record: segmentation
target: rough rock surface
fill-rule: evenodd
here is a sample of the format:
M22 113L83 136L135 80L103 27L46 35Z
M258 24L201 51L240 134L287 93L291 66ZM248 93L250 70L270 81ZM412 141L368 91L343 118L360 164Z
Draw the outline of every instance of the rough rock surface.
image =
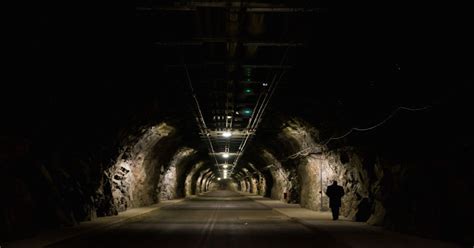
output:
M187 175L185 181L185 192L186 196L191 196L196 194L196 186L197 178L199 174L198 171L204 166L204 162L202 161L200 161L192 166L192 168Z
M173 158L170 162L168 167L161 176L158 184L157 191L159 195L159 200L168 200L183 196L181 192L179 192L178 179L182 177L185 170L186 163L188 159L192 157L196 152L193 148L182 148L177 151Z
M342 199L341 214L357 221L363 221L373 225L379 225L395 230L435 237L450 235L456 239L470 240L465 229L453 224L459 231L447 230L442 223L459 223L466 219L460 216L456 219L444 217L457 214L445 210L455 208L460 210L455 213L468 213L469 206L473 206L472 200L467 203L463 200L469 190L466 177L473 172L463 174L454 170L450 170L449 165L456 159L448 158L444 160L425 158L424 162L407 157L406 159L395 159L382 153L369 152L362 148L341 145L336 149L330 149L319 143L318 132L307 123L296 119L290 119L277 135L270 138L267 146L271 149L264 149L254 154L259 154L263 159L258 167L261 171L270 170L272 182L271 198L289 202L299 203L304 207L314 210L329 211L329 198L323 193L334 180L344 187L346 194ZM426 225L423 223L433 223L432 219L439 219L439 224ZM440 200L439 194L446 196L447 201ZM453 178L464 178L457 183ZM241 188L248 190L243 184Z
M130 207L135 207L149 205L157 202L157 197L155 194L157 185L155 184L164 167L156 156L157 149L159 149L160 141L169 136L176 130L165 123L162 124L152 127L145 132L136 143L124 148L122 153L118 157L116 164L109 169L108 173L110 176L113 186L113 195L115 204L119 211L123 211Z
M262 150L262 156L267 163L268 168L273 178L273 185L271 191L271 198L274 199L282 200L286 201L288 198L289 189L291 188L291 183L289 179L289 173L283 168L281 164L271 153L266 150Z

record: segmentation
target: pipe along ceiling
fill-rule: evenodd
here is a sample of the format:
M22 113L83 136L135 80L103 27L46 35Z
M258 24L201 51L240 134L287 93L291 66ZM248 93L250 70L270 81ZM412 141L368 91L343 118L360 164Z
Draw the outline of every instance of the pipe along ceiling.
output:
M463 58L468 55L462 43L452 46L450 52L434 51L445 47L430 28L422 35L416 30L420 22L413 15L395 22L395 10L383 18L367 10L358 10L360 14L331 12L323 2L299 1L244 2L198 1L163 2L137 1L134 21L124 23L105 16L100 5L86 18L73 8L67 13L52 6L31 5L42 11L31 11L19 25L27 31L18 35L7 65L11 89L3 91L0 141L1 191L5 198L0 226L3 239L18 239L45 228L76 225L81 222L168 200L191 196L222 188L256 194L318 211L328 211L328 197L320 193L335 179L347 190L341 214L351 219L404 232L416 230L419 235L461 242L473 242L470 232L473 204L465 199L472 195L472 126L471 114L472 68ZM381 20L387 31L379 30L372 19ZM410 42L402 39L410 34Z

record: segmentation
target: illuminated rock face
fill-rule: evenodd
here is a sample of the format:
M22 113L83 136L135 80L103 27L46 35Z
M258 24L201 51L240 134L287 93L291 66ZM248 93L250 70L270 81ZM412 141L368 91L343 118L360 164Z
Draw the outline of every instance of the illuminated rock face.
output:
M160 200L167 200L174 199L179 197L183 197L182 189L180 189L178 183L180 178L185 177L184 173L187 160L191 158L196 151L190 148L182 148L177 151L173 158L170 162L169 165L161 175L158 184L157 191Z
M291 187L291 184L289 180L289 173L283 168L281 164L272 154L265 150L262 151L262 156L268 165L269 166L269 170L272 176L273 180L273 185L271 189L271 198L273 199L284 200L288 199L288 193Z
M1 175L2 188L10 200L5 205L4 213L14 221L7 225L1 226L3 233L34 233L36 215L50 227L69 226L99 217L113 215L134 207L145 206L165 200L187 197L218 189L240 190L246 193L263 195L289 203L298 203L303 207L317 211L329 211L329 199L324 193L327 187L335 180L344 188L346 193L342 200L341 214L357 221L364 221L372 225L381 225L395 230L420 233L436 237L436 233L450 233L443 229L446 223L453 223L453 217L460 222L470 214L471 205L465 201L470 195L468 172L455 169L458 165L450 158L439 160L433 158L420 161L404 160L366 150L356 146L339 145L330 149L321 144L318 130L302 120L286 118L284 126L266 139L255 139L243 159L243 167L236 171L240 179L218 182L206 150L198 150L197 146L189 145L181 139L178 128L166 123L161 123L145 128L137 135L130 135L117 150L114 156L109 154L101 158L92 156L87 159L61 159L55 158L47 163L24 156L17 160L13 159L4 165L4 171ZM465 235L464 239L469 240L468 233L460 227L454 225L455 235ZM463 163L470 164L467 160L459 160ZM14 187L14 192L7 191Z
M123 151L119 156L115 165L108 170L112 184L112 193L114 198L114 202L120 212L128 208L149 205L157 202L158 198L156 195L157 182L164 165L162 163L166 161L170 154L165 154L161 151L164 145L169 146L170 141L169 139L173 134L175 128L164 123L152 127L145 131L143 135L139 138L137 142L123 148Z
M336 148L329 149L323 145L313 127L301 120L291 119L276 133L260 142L260 148L252 151L249 160L259 161L257 166L262 172L268 171L271 178L271 198L292 203L298 203L303 207L314 210L329 211L329 199L324 193L327 187L335 180L345 189L345 195L342 199L341 214L355 221L362 221L372 225L378 225L401 231L415 232L434 237L443 231L442 222L448 223L451 215L458 216L460 223L465 218L456 213L469 213L469 204L461 203L469 193L466 176L449 168L453 165L453 159L448 157L445 161L432 157L424 158L417 154L403 158L394 157L391 153L375 152L371 149L341 144ZM465 235L467 230L458 227L457 231L443 230L453 236ZM436 192L443 192L446 201L440 199ZM248 185L244 181L241 188L248 191ZM459 209L455 214L446 209ZM449 206L450 202L456 205Z
M298 165L298 173L300 176L301 190L300 195L301 199L300 203L302 207L308 208L314 210L318 210L327 209L326 203L324 206L321 206L321 172L321 168L324 162L320 159L314 158L307 158Z
M196 194L196 183L198 174L197 172L204 167L204 162L200 161L192 166L190 171L189 172L186 176L185 183L185 195L186 197L191 196Z
M285 126L277 136L278 145L284 148L285 156L275 156L278 152L266 149L258 151L264 162L269 168L273 181L271 192L271 198L293 203L298 203L303 207L318 211L329 211L329 200L325 192L327 187L335 181L345 189L346 194L342 199L343 204L341 210L342 214L354 220L361 221L366 221L371 217L371 223L376 224L382 223L386 212L382 203L373 197L381 190L380 183L384 174L380 171L380 165L374 165L375 161L370 161L350 147L327 152L324 146L319 144L318 132L308 124L298 119L290 119ZM376 168L369 172L368 168Z

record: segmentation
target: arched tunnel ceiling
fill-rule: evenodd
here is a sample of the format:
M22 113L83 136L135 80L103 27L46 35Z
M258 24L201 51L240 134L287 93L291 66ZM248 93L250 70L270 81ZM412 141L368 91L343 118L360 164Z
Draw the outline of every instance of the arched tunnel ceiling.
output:
M141 37L166 60L164 67L171 73L184 74L194 102L194 113L202 140L207 144L209 153L222 178L226 178L232 175L234 169L256 131L278 84L283 80L288 80L283 76L292 67L294 52L307 45L312 33L312 22L321 19L320 15L326 8L305 6L287 6L281 3L252 3L232 4L200 2L193 3L153 5L145 4L137 8L139 24L144 27L152 27L160 30L160 33L151 34L144 29ZM170 29L166 23L170 21L177 24L180 32L176 32L176 27Z
M192 3L158 5L143 3L137 5L138 41L140 46L158 55L165 71L170 77L181 78L184 90L189 92L202 141L207 144L211 158L222 170L222 164L228 164L231 172L247 145L247 136L251 140L258 126L262 102L265 96L274 96L272 87L278 85L274 102L268 109L290 113L296 110L324 130L329 129L325 137L354 126L367 126L384 118L399 106L426 107L444 101L445 86L436 86L430 81L452 76L452 70L459 71L459 79L464 73L461 68L445 65L439 74L423 79L427 72L442 66L429 60L427 48L413 44L404 51L398 47L397 30L385 39L380 39L371 33L373 25L364 21L344 24L331 20L323 3L314 2L310 5L301 3L247 3L228 5L220 3L196 2ZM389 53L381 55L378 51L385 46L395 46ZM221 137L225 131L231 131L233 136L229 138ZM348 40L347 35L355 35L361 38ZM408 54L411 49L419 50L416 55ZM231 153L229 158L221 157L226 152ZM410 28L408 22L402 24L404 28ZM291 144L289 140L281 143L285 146ZM154 28L161 32L148 32ZM388 26L394 25L391 21L387 21ZM177 26L169 26L170 22Z
M281 157L297 152L298 144L280 133L287 118L299 117L316 127L320 141L343 134L352 127L367 127L387 117L398 107L424 107L439 106L433 115L396 113L392 126L402 125L404 129L416 127L402 135L394 134L391 128L379 137L353 134L349 141L364 145L382 142L387 146L396 148L402 146L425 147L424 143L440 142L454 140L461 143L461 133L432 135L442 129L468 128L469 124L462 117L470 88L470 64L464 62L471 50L464 48L465 32L453 32L462 28L462 15L454 19L451 34L459 41L450 51L444 50L433 53L433 48L443 47L434 30L426 29L423 36L415 31L422 25L416 15L409 11L403 20L397 19L397 8L385 13L383 18L367 9L355 9L347 11L330 11L325 2L285 1L231 3L198 1L177 3L168 1L157 3L137 1L134 21L127 26L111 25L113 18L106 18L99 5L88 20L77 18L82 8L66 13L59 11L51 5L30 5L42 11L29 12L21 26L28 25L33 34L32 43L17 42L10 66L17 81L42 83L11 85L14 91L1 99L6 107L15 101L15 108L5 108L5 116L10 116L2 125L6 133L40 140L39 152L55 145L57 139L82 154L99 149L116 154L113 148L130 136L136 138L141 130L164 121L171 122L180 132L180 142L208 154L209 142L205 135L212 132L211 142L217 154L227 151L238 153L243 139L236 136L248 132L256 144ZM258 112L259 97L266 94L277 81L277 87L259 125L259 132L255 140L253 123L257 120L243 111ZM235 130L237 135L231 139L218 138L227 129ZM419 142L404 142L413 136L419 136ZM216 156L218 165L227 161ZM437 114L449 114L439 121ZM31 22L35 18L42 20L43 24ZM28 62L18 66L23 57ZM193 95L200 102L198 110ZM101 141L90 145L90 139ZM396 141L384 142L380 137ZM377 18L379 23L373 23L371 18ZM203 130L202 119L208 126ZM30 37L19 35L24 41ZM235 161L232 155L228 163Z
M342 11L330 12L324 2L279 1L270 3L257 2L225 4L221 2L163 2L159 4L138 1L136 5L136 15L127 37L112 35L118 33L114 27L101 34L100 29L110 24L96 15L90 15L97 25L84 21L90 32L79 29L81 25L70 17L62 24L53 22L53 18L65 18L64 14L50 10L38 17L51 25L34 37L35 45L23 47L21 55L31 60L23 67L36 73L22 74L16 79L30 82L30 75L35 75L35 80L46 83L32 85L30 91L4 97L5 105L18 99L15 109L11 108L5 113L16 121L2 123L10 133L39 136L43 143L51 146L56 135L73 147L85 147L89 150L107 149L119 142L127 142L127 136L138 138L139 131L163 121L169 122L180 131L179 144L185 143L203 154L210 153L210 160L222 170L222 164L228 163L231 170L248 136L255 146L245 159L245 163L262 160L251 156L258 156L258 147L266 149L279 158L293 154L301 148L298 140L281 132L289 123L288 118L299 117L316 127L319 141L344 134L349 128L369 126L382 120L398 107L426 107L442 105L454 99L458 102L436 110L455 116L470 86L467 82L469 70L463 59L469 53L444 53L445 57L434 58L430 49L439 43L430 35L420 36L415 33L416 16L409 16L401 22L390 19L394 14L381 19L389 31L383 31L378 35L376 25L369 20L376 14L359 9L353 13ZM438 125L422 134L425 139L435 139L431 134L439 128L455 124L428 117ZM350 136L352 142L372 143L381 142L368 135L360 136L356 134ZM395 135L396 142L391 142L388 146L399 147L417 131L402 136ZM272 95L271 103L264 109L261 122L257 115L265 95ZM78 49L71 50L53 40L67 41ZM403 40L400 35L407 32L411 33L413 42ZM401 113L395 113L409 121L419 117ZM225 130L232 130L234 136L226 139L221 137ZM227 160L220 155L227 150L232 154ZM133 86L118 85L120 81L133 82ZM88 144L90 139L103 140L95 145ZM354 15L367 17L347 21ZM54 34L59 29L64 30L64 35ZM51 59L39 63L45 55ZM412 146L424 146L422 140ZM254 137L258 121L259 133ZM465 121L455 122L468 127ZM272 86L277 86L273 95Z

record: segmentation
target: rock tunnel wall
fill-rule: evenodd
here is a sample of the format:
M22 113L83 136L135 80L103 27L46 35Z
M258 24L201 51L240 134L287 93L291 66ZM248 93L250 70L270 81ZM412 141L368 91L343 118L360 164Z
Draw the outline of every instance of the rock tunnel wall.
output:
M170 163L168 167L160 177L157 189L157 193L159 193L159 200L168 200L173 199L184 196L184 189L183 185L179 185L179 179L184 176L185 168L187 161L197 152L191 148L182 148L177 151Z
M169 145L169 141L164 138L169 138L175 130L170 126L163 123L157 126L152 127L144 133L140 139L134 144L124 147L122 152L117 159L117 163L108 170L113 187L112 192L114 198L114 202L119 211L123 211L130 207L136 207L148 205L156 203L158 199L156 194L157 188L156 182L158 181L166 162L159 157L163 144ZM169 156L166 153L162 156Z
M240 172L239 173L239 177L234 179L237 181L235 182L236 188L240 191L247 193L261 195L265 195L266 191L266 183L265 179L259 171L252 165L250 168L242 168Z
M116 214L129 208L153 204L159 201L198 194L217 189L238 189L244 192L269 196L273 199L299 204L303 207L314 210L328 211L329 200L324 193L327 186L334 180L344 187L346 194L343 198L341 213L351 219L402 231L434 237L439 237L451 233L453 239L469 240L472 236L461 226L469 226L474 206L472 201L465 201L472 189L469 183L472 172L452 169L453 162L468 164L473 161L456 158L435 158L418 161L411 159L395 159L387 155L367 151L360 147L345 145L330 149L321 144L317 130L306 122L296 119L289 119L279 132L270 138L271 144L258 139L259 147L253 155L258 162L250 163L239 171L240 178L230 184L224 185L218 183L209 163L202 161L192 161L197 152L192 148L182 146L176 128L164 123L144 129L140 135L130 138L120 149L113 163L107 164L107 159L99 158L92 160L67 160L58 153L47 163L23 155L2 164L3 173L0 181L3 189L14 189L5 193L11 201L3 205L2 233L27 235L36 231L38 222L48 223L49 227L72 226L82 221ZM27 155L28 145L26 141L23 145Z
M362 164L360 156L350 148L343 151L324 151L324 147L318 144L319 138L317 130L305 122L295 119L290 119L277 135L276 139L283 148L285 153L276 151L274 147L270 149L264 148L257 152L264 163L259 170L268 170L272 177L273 184L271 190L271 198L291 203L298 203L303 207L314 210L328 211L329 200L325 193L325 189L331 184L333 180L337 180L346 190L346 195L343 199L344 204L341 210L343 214L355 220L367 220L373 213L373 223L383 213L384 209L377 205L376 210L367 211L367 199L369 195L370 183L377 183L376 173L374 178L370 179ZM243 191L255 193L267 187L259 186L258 177L252 177L251 181L241 181L241 187ZM290 156L299 151L305 151L295 156Z
M95 153L82 154L68 151L60 147L48 153L42 151L47 147L38 145L39 141L35 141L36 146L30 148L30 141L26 140L19 143L13 139L14 146L22 149L11 153L3 149L0 157L0 166L2 170L0 177L1 191L7 200L3 201L0 207L0 240L11 240L31 236L41 230L76 225L80 222L94 219L98 217L117 214L117 210L113 202L110 180L104 172L107 168L107 158Z
M264 168L270 170L274 182L271 191L271 198L291 203L298 203L303 207L318 211L329 211L329 200L325 193L326 188L335 180L345 189L346 194L343 198L342 214L354 220L363 221L369 220L373 224L380 224L384 216L385 210L382 204L374 199L369 200L369 195L374 196L382 176L379 172L368 172L363 164L363 159L355 150L348 147L337 151L326 151L325 147L318 144L319 140L318 133L315 129L305 122L295 119L290 119L277 135L277 140L285 147L285 156L276 157L272 149L264 149L260 152L266 164ZM295 156L297 151L304 151Z
M287 193L291 187L291 183L289 179L289 172L283 168L281 164L272 154L265 150L262 150L262 156L266 162L267 161L268 165L267 165L273 178L273 185L271 191L271 199L285 200L285 193Z
M199 174L198 171L204 166L204 162L202 161L200 161L192 166L191 169L187 175L185 181L185 196L189 196L197 194L196 193L196 185L198 174Z
M14 157L9 154L1 157L2 172L0 176L2 187L9 201L1 207L0 227L2 239L14 239L30 235L44 228L53 228L76 225L80 222L94 219L98 217L114 215L129 208L150 205L162 200L171 199L206 191L215 187L209 172L198 183L195 174L200 174L204 167L202 162L194 162L197 151L188 147L183 147L176 128L163 122L157 125L144 128L135 135L128 134L117 147L117 152L113 153L116 159L102 155L102 150L90 154L88 159L79 158L65 151L54 151L51 159L39 159L31 152L27 141L15 145L24 149Z
M211 169L207 168L207 169L202 170L197 178L196 183L196 191L195 193L196 195L204 193L208 191L209 189L209 185L206 185L206 183L208 179L212 174L213 173Z
M376 153L360 147L345 145L330 149L320 144L318 132L309 124L297 119L290 119L284 126L279 133L269 139L271 143L260 142L263 148L254 153L254 159L259 160L258 171L270 171L273 183L271 190L271 198L291 203L299 203L303 207L314 210L329 211L329 200L324 191L335 180L343 187L346 193L342 200L341 214L355 221L361 221L399 231L407 232L429 237L453 237L457 240L471 240L469 232L461 226L468 226L468 217L462 216L456 213L466 213L471 216L469 208L473 206L472 200L467 202L461 200L470 192L468 175L472 175L472 171L464 174L460 171L449 169L457 159L424 158L423 160L414 160L413 158L395 159L383 153ZM241 181L241 191L250 192L248 181ZM450 225L456 230L448 230L446 223L462 223ZM458 216L454 221L450 215Z
M123 148L123 152L118 156L117 163L108 171L112 178L114 202L119 211L123 211L130 207L136 207L150 205L163 200L168 200L205 192L209 190L211 183L210 177L213 172L208 168L204 168L202 161L193 165L193 160L198 152L192 148L186 147L179 147L179 137L176 137L176 132L174 128L164 123L161 124L153 127L142 135L135 144L130 145Z

